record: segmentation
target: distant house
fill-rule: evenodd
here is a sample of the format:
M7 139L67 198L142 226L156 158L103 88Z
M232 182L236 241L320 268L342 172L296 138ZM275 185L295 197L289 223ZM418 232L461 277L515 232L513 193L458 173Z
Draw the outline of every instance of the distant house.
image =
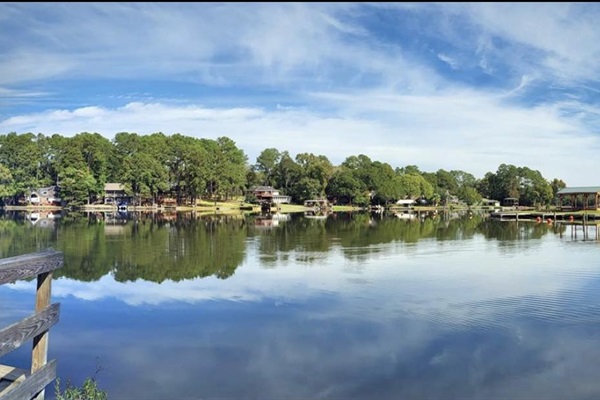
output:
M104 204L112 204L117 205L121 203L129 203L131 200L131 196L129 196L125 193L124 186L120 183L106 183L104 189L105 194L104 199Z
M586 187L572 187L564 188L558 191L557 195L559 202L559 207L562 209L581 209L585 210L590 209L596 210L600 209L600 186L590 186ZM568 205L564 204L566 199Z
M409 207L414 206L416 203L417 202L413 199L401 199L396 201L396 205L400 206Z
M292 197L279 194L281 193L276 189L270 186L257 186L250 188L247 192L247 196L255 198L257 202L262 203L273 203L275 204L290 203Z
M519 199L517 198L509 197L502 199L502 206L510 207L514 207L519 206Z
M501 206L500 205L500 201L491 199L483 198L482 197L481 204L482 206L497 207Z
M29 196L28 201L33 205L61 205L60 190L59 186L51 186L42 188L32 190Z

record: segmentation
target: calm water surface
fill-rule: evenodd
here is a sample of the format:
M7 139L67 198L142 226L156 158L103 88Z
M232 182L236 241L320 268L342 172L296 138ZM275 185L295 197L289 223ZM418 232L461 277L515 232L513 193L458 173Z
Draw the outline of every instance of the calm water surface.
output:
M66 215L53 219L22 214L3 214L0 219L0 257L7 257L52 247L64 252L65 264L53 282L53 300L61 302L61 321L51 330L49 358L58 358L58 376L77 385L100 368L96 378L112 399L568 399L596 399L600 397L600 246L594 226L589 226L586 237L582 227L491 220L481 216L442 215L413 220L369 214L334 214L325 219L307 218L301 214L276 218L229 216L195 217L189 213L163 217L147 215ZM32 313L34 284L24 281L0 287L0 327ZM0 359L0 363L28 368L30 346L26 346Z

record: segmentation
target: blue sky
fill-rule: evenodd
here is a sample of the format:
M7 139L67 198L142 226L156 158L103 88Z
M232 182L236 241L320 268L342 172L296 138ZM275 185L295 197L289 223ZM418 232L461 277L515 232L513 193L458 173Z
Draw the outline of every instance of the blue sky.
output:
M292 156L305 151L325 155L336 165L351 155L363 154L396 167L415 164L425 171L461 169L480 177L504 163L538 169L548 179L563 178L569 186L600 185L597 159L600 142L600 3L116 3L0 3L0 133L27 132L72 136L81 132L97 132L111 139L118 132L181 134L206 138L229 137L247 153L250 164L267 146L289 151Z

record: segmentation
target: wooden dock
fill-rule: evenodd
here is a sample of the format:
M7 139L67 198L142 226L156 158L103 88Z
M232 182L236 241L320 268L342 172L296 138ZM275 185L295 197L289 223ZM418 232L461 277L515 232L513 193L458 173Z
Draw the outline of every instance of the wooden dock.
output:
M48 332L51 327L58 322L60 307L58 303L50 304L51 296L51 284L53 271L63 265L64 257L62 253L52 250L44 251L0 260L0 285L37 276L37 285L35 307L35 313L24 319L0 330L0 357L18 348L28 341L33 340L31 368L28 370L0 364L0 400L27 400L32 399L43 400L45 395L45 389L56 377L56 359L47 363L48 339Z
M529 211L501 211L490 213L490 217L501 220L549 222L556 222L561 221L575 223L588 223L592 224L596 223L600 223L600 215L592 213L555 212Z

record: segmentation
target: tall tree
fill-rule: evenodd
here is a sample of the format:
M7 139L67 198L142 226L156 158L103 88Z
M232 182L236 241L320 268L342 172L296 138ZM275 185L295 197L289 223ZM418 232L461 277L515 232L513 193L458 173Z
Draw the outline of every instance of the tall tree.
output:
M78 206L88 203L91 195L94 191L97 184L94 177L88 170L74 167L67 167L59 173L61 182L60 187L61 199L70 205Z
M355 204L363 206L368 205L369 197L366 192L364 184L354 176L353 172L344 166L338 168L329 181L326 189L326 193L329 197L333 197L341 204Z
M34 134L29 133L18 135L15 131L0 137L0 163L9 169L14 180L13 182L11 195L14 202L21 195L25 194L27 191L49 183L43 175L42 166L42 153Z
M6 166L0 164L0 200L4 205L4 201L3 199L9 196L14 192L12 187L14 180L10 171Z
M286 194L290 195L293 186L300 178L301 172L301 168L288 153L288 151L283 151L278 164L276 168L275 179L278 188L282 190Z
M261 154L257 157L255 166L257 171L263 174L264 178L262 184L271 186L275 185L276 171L277 165L279 164L281 157L281 153L275 148L267 148L261 152Z

